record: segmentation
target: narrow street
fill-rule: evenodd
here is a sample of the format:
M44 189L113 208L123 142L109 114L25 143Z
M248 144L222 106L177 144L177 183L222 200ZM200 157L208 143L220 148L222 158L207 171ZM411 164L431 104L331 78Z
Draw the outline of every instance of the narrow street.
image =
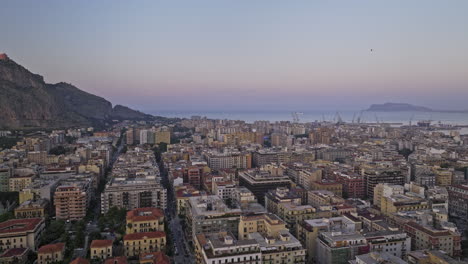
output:
M169 227L171 231L174 245L174 255L173 257L176 264L180 263L195 264L195 258L185 238L184 233L182 229L181 221L177 214L177 209L175 194L173 188L169 183L168 176L163 167L160 160L160 168L162 179L163 186L168 190L167 193L168 200L167 203L166 216L170 216Z
M100 232L98 225L98 220L101 213L101 194L98 189L94 198L95 202L95 206L92 208L92 212L93 218L92 220L86 223L84 249L75 249L74 257L81 257L85 258L88 251L89 245L91 241L89 241L89 237L91 233L96 232ZM113 165L118 158L122 151L125 145L126 140L125 133L122 135L122 139L119 146L117 146L117 150L113 154L109 161L108 171L105 177L106 182L110 179L106 177L110 176L109 175Z

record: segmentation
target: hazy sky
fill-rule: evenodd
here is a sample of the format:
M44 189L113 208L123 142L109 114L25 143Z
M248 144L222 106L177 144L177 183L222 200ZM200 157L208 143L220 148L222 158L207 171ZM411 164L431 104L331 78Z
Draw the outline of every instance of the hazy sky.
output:
M0 8L0 52L6 52L11 58L36 73L44 75L47 82L69 81L81 89L104 97L115 103L125 104L145 111L172 110L272 110L363 109L371 103L406 102L437 108L468 109L468 1L393 0L389 1L368 0L318 1L203 0L189 1L30 1L3 1Z

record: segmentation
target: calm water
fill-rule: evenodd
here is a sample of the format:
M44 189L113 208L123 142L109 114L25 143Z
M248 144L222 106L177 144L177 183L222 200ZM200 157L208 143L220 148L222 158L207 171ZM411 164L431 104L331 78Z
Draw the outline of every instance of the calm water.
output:
M464 125L468 125L468 113L448 113L426 112L362 112L361 118L361 122L371 122L375 123L376 121L408 124L411 119L414 125L419 120L432 120L433 123L439 123L455 125L455 124ZM217 119L243 120L250 123L257 120L278 121L292 121L292 117L291 112L218 112L154 112L151 114L169 117L189 118L194 115L205 116L209 118ZM338 121L337 112L328 112L313 111L309 112L303 112L299 117L301 122L326 121ZM353 119L357 120L361 112L343 111L338 113L342 120L350 123Z

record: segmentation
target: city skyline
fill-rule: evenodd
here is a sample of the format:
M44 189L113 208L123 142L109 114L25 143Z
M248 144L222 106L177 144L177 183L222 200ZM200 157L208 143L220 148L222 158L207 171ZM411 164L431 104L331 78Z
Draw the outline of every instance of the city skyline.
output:
M25 1L4 3L0 12L0 23L12 25L0 29L0 34L8 37L0 39L0 49L20 64L28 65L32 72L45 76L47 82L69 82L86 91L107 98L114 104L125 104L140 110L154 112L165 110L197 111L280 110L363 110L373 103L404 102L440 109L463 109L468 91L468 36L464 34L468 20L463 11L468 3L456 0L450 5L434 1L397 1L382 3L363 1L356 3L296 2L292 3L264 1L254 3L240 2L223 3L212 1L179 4L146 2L136 6L122 2L78 3L66 3L51 1L38 3Z

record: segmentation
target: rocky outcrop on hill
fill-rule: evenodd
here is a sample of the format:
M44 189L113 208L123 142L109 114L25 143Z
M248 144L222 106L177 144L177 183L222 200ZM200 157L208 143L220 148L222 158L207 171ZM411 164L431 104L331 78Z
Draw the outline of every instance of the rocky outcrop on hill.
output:
M125 106L119 105L115 105L112 111L111 116L112 119L127 120L146 120L151 119L154 117L153 116L131 109Z
M147 120L153 117L118 104L114 109L111 103L103 98L83 91L70 84L65 83L49 84L45 83L43 77L32 73L12 60L5 54L0 54L0 129L43 128L60 128L101 124L110 119L128 119Z

